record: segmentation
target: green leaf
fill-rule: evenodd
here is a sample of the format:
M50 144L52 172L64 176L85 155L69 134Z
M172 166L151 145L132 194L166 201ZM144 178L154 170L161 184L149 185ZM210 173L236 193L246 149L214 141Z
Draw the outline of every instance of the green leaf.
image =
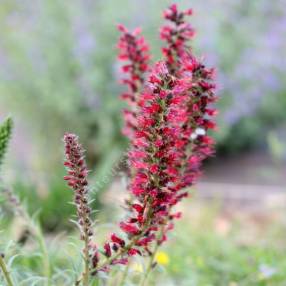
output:
M0 167L2 163L7 150L8 144L12 133L13 123L12 119L9 116L0 126Z

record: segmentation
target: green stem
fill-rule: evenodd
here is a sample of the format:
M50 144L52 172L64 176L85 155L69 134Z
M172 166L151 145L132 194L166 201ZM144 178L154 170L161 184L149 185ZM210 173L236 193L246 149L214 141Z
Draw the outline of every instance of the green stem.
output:
M160 232L156 241L156 243L153 251L151 256L150 257L147 268L145 274L142 278L140 285L140 286L144 286L147 281L149 275L152 270L154 262L155 257L157 252L160 245L159 241L161 240L164 232L164 225L162 225L160 229Z
M84 264L83 281L82 279L83 286L88 286L89 284L89 244L89 239L88 234L86 234L85 239L85 247L83 251L84 251Z
M5 262L2 256L1 255L0 253L0 268L1 268L4 275L4 277L6 281L8 286L13 286L12 280L10 276L10 274L7 269Z
M130 261L129 259L127 266L126 266L122 276L121 280L118 285L120 286L124 286L125 285L125 281L127 277L130 266Z
M159 245L160 244L156 243L154 250L151 256L150 257L147 268L145 274L142 279L140 285L140 286L144 286L147 281L148 278L150 273L152 270L153 265L155 256L159 247Z
M83 211L82 215L83 223L84 221L83 230L84 246L83 251L84 269L82 275L82 285L85 286L89 286L89 280L90 272L89 274L90 268L90 252L89 254L90 246L90 237L89 230L90 228L86 221L89 221L89 215L87 211L84 211ZM85 203L81 199L80 206L83 210L85 210L86 208Z

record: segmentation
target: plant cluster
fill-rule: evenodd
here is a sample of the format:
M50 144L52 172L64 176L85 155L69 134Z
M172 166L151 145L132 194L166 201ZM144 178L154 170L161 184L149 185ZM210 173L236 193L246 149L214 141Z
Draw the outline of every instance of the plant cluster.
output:
M192 10L179 11L176 5L172 5L163 14L168 23L163 26L160 32L161 37L165 44L162 49L163 55L163 60L155 63L151 68L149 62L150 58L148 45L138 29L130 33L122 24L118 27L121 34L118 45L119 51L119 59L124 62L122 66L122 72L126 75L122 81L129 89L122 94L122 98L128 102L129 108L124 110L125 126L123 132L130 140L130 147L128 151L129 182L127 187L132 199L126 201L127 218L119 223L122 234L112 233L102 249L93 246L94 253L90 255L90 272L95 275L99 272L109 272L113 265L128 265L131 256L139 255L150 258L150 268L142 280L143 286L154 261L154 255L159 246L167 239L167 232L173 228L173 218L179 218L181 214L173 211L173 207L183 198L187 196L186 187L192 186L200 174L201 161L213 154L213 139L207 135L208 130L216 128L212 117L217 113L213 106L215 100L213 78L214 70L206 68L202 62L194 56L190 47L190 41L195 33L192 26L186 22L186 17L192 14ZM72 134L66 134L65 138L67 159L66 165L72 169L67 177L69 184L75 191L76 205L89 210L82 202L89 203L82 195L86 191L83 187L86 183L86 168L82 167L83 161L77 137ZM83 223L87 219L84 211L78 211L79 226ZM70 163L70 155L75 157L77 161ZM77 147L71 149L70 145ZM86 226L86 232L90 227Z
M80 237L84 244L82 252L84 267L75 284L86 286L100 278L102 273L108 275L116 265L124 265L126 270L120 283L124 285L130 262L134 256L142 256L148 260L148 266L139 285L146 285L149 273L155 265L154 258L158 249L167 239L168 232L174 228L173 220L182 215L173 209L182 199L188 196L187 187L192 186L200 175L201 163L213 153L214 140L208 135L209 131L216 128L213 117L216 113L213 103L217 100L214 92L215 86L213 82L214 69L206 68L203 62L193 54L190 44L195 32L186 18L192 14L192 10L180 11L174 3L163 13L166 23L159 32L164 44L162 49L163 59L152 64L148 45L138 29L130 33L122 24L118 26L121 35L118 42L119 60L123 62L122 69L124 76L122 83L127 86L127 91L122 94L122 98L128 103L128 107L124 112L125 126L122 132L130 139L130 146L127 153L128 171L128 180L127 189L130 196L125 205L126 216L119 224L121 232L112 232L102 247L95 244L94 227L90 205L89 193L88 172L84 156L84 150L75 134L66 133L64 137L65 149L65 165L68 173L64 178L74 193L74 202L77 212L77 224L80 230Z

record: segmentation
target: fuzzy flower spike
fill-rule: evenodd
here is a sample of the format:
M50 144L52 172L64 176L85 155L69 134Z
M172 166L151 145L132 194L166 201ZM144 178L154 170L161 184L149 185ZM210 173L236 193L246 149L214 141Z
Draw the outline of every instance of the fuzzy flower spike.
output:
M92 263L92 267L96 267L96 262L97 252L95 248L91 242L91 238L93 235L91 218L90 217L91 210L89 206L88 190L88 182L87 180L88 172L85 161L84 155L84 151L82 147L79 143L77 135L67 133L64 137L65 149L65 155L66 159L64 163L68 171L68 175L63 178L68 182L68 186L74 191L74 202L76 206L77 210L77 216L78 220L77 223L80 229L81 239L84 243L83 256L85 264L85 268L82 275L83 285L88 285L90 268ZM93 256L93 259L90 257Z

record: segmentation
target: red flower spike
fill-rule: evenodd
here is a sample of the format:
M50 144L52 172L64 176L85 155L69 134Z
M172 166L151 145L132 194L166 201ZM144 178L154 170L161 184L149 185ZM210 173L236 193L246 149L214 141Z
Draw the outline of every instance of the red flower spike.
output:
M164 13L164 18L170 22L170 24L167 24L162 27L160 33L162 41L163 39L166 43L166 47L163 48L162 51L168 65L171 73L175 74L180 68L180 63L183 57L187 55L190 49L189 44L190 39L194 36L194 30L189 24L185 22L185 17L192 15L193 11L190 9L182 12L178 10L176 4L172 4Z
M125 122L124 133L129 139L133 138L136 127L132 122L135 117L136 110L139 103L138 94L141 90L144 80L145 73L149 70L149 61L150 57L149 52L149 47L144 38L141 34L141 29L137 28L133 32L129 32L124 26L120 24L118 28L121 33L118 43L119 54L118 59L127 63L122 66L122 71L126 76L122 83L128 87L128 93L123 93L121 97L129 103L129 108L132 112L130 117L125 117Z

